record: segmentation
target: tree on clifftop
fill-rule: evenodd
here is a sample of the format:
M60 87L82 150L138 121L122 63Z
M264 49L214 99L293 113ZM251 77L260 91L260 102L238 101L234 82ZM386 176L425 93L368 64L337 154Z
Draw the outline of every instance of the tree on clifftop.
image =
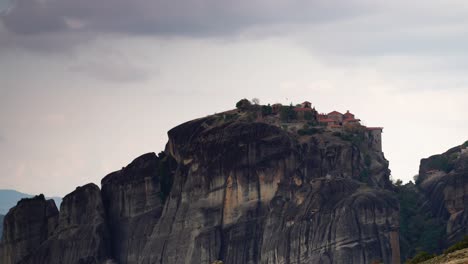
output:
M242 99L238 102L236 104L236 108L238 108L240 110L245 110L251 107L252 104L251 103L249 100L244 98L245 99Z
M296 119L297 117L297 115L295 111L294 112L294 107L291 103L290 106L283 106L280 111L280 118L282 122L289 122Z

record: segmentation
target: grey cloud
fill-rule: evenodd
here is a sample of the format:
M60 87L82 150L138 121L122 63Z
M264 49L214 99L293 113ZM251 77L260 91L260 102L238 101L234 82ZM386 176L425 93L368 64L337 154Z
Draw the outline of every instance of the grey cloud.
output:
M259 0L250 1L242 0L238 1L222 0L174 0L170 1L160 0L151 1L141 0L79 0L16 0L14 6L1 16L1 20L8 31L18 34L34 34L47 32L82 31L98 31L143 34L184 35L220 35L239 31L253 25L290 23L325 22L351 17L369 11L369 6L362 5L362 1L347 1L301 0L282 2Z
M465 27L468 22L468 10L464 1L450 0L440 3L433 1L415 1L410 4L406 1L336 0L300 0L282 1L260 0L152 0L15 0L12 8L0 15L0 47L19 47L43 51L53 51L71 47L107 34L118 34L144 36L223 37L235 37L247 31L249 37L285 36L298 41L304 47L309 49L314 53L327 56L331 54L339 56L374 56L398 54L427 54L435 56L466 52L468 41L468 32Z
M110 59L106 60L94 60L72 65L67 69L71 72L79 73L83 73L95 79L105 81L115 82L119 83L138 82L145 81L150 77L149 72L145 69L136 65L129 63L124 60L115 60Z
M62 30L66 28L66 24L63 18L55 14L51 15L54 11L45 3L40 1L30 0L16 0L13 7L11 8L1 16L1 20L7 29L13 32L21 34L25 34L49 32Z

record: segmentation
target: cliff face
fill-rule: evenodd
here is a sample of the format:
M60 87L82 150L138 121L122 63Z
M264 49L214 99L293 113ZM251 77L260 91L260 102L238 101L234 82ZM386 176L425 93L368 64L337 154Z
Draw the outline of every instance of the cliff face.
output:
M417 182L418 187L424 192L431 205L431 209L435 216L443 219L447 222L446 231L448 245L461 239L464 235L468 234L468 209L468 191L468 145L466 142L464 145L453 148L442 154L432 156L426 159L421 160L419 175Z
M350 140L342 134L323 131L310 135L300 135L289 130L261 122L219 121L219 117L208 117L183 124L169 131L169 141L164 155L147 154L138 158L126 167L105 177L102 181L102 192L95 186L84 187L65 197L56 229L25 254L15 254L15 260L23 259L25 263L99 263L109 258L118 263L211 263L218 259L228 263L371 263L379 261L386 263L399 263L399 205L390 189L388 163L379 149L373 146L372 137L364 134L357 140ZM12 240L4 240L4 247L12 248ZM5 221L19 221L8 214ZM12 232L9 226L5 225L7 232ZM1 263L15 263L10 259ZM3 250L0 256L6 256Z
M0 263L17 263L24 258L29 255L43 242L48 239L58 223L58 211L53 200L45 200L44 196L40 195L32 198L23 199L18 202L17 206L11 209L5 217L3 225L4 230L0 246Z
M163 217L155 228L150 242L146 248L142 262L185 263L209 263L220 258L226 263L367 263L374 261L398 262L398 203L385 191L370 187L357 181L365 168L365 155L373 156L367 167L378 177L368 177L369 185L385 186L386 182L379 175L388 175L387 163L382 160L382 153L368 152L364 153L354 145L330 134L297 137L277 127L259 123L228 123L213 126L211 119L202 119L184 124L170 131L167 152L176 159L179 166L176 173L174 185Z
M41 263L57 264L66 263L76 263L99 264L110 258L109 234L105 218L105 213L99 188L93 184L89 184L82 187L79 187L73 192L64 197L61 207L58 225L46 241L41 244L39 248L21 262L30 264Z
M140 157L124 168L105 177L102 181L102 194L107 212L109 227L112 234L112 243L111 245L113 254L119 263L138 263L139 259L151 233L154 227L158 222L163 212L164 203L172 184L172 175L171 170L175 169L176 165L171 157L157 157L153 152Z
M0 239L3 233L3 227L4 215L0 215Z
M102 263L110 257L109 240L109 235L105 221L105 214L99 189L94 183L78 188L64 198L61 207L60 216L53 200L46 201L43 196L23 200L5 216L5 232L0 250L1 263L28 263L32 264L41 263L57 264L64 263L83 263L87 264Z

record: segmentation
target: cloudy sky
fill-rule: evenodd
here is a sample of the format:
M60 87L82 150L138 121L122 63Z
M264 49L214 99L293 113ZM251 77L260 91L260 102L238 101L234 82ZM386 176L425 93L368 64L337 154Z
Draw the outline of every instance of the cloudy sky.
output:
M166 131L184 121L232 108L239 99L257 97L264 103L294 103L310 100L320 112L351 110L369 126L384 126L383 145L394 179L410 180L417 173L420 159L468 141L468 117L466 110L468 96L468 5L466 1L293 0L289 1L275 0L132 0L0 0L0 139L0 189L11 188L32 194L63 195L88 182L98 183L105 175L126 165L142 153L163 151L167 138Z

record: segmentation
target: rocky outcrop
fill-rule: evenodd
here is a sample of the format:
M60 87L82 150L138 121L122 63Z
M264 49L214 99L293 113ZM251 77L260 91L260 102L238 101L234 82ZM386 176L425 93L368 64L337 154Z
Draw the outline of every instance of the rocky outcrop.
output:
M3 233L3 227L4 215L0 215L0 239Z
M451 244L461 239L464 235L468 234L468 143L463 144L463 145L453 148L442 154L429 157L421 160L419 175L417 181L417 185L425 194L430 203L432 211L435 216L447 220L447 225L446 229L447 235L447 243Z
M228 123L213 125L211 119L201 119L181 125L169 132L168 154L175 158L179 166L174 177L174 184L161 218L156 225L139 261L141 263L210 263L218 259L228 263L368 263L375 261L399 263L398 226L398 203L388 191L374 187L385 186L389 178L375 177L370 172L367 184L360 182L364 169L388 176L387 162L382 161L383 153L374 153L329 134L298 137L277 127L261 123ZM370 160L366 166L366 154Z
M89 184L78 188L73 192L64 197L61 207L58 225L51 236L44 242L28 257L22 260L21 263L33 264L38 263L59 264L63 263L78 264L99 264L111 258L110 251L110 239L105 216L105 212L99 188L93 184Z
M151 152L136 159L126 167L105 177L102 181L102 192L94 185L83 186L64 198L56 227L25 254L17 258L22 263L100 263L110 258L119 263L212 263L218 259L228 264L243 263L271 263L275 264L310 263L399 263L399 206L390 185L388 164L379 148L375 146L372 137L359 130L354 134L335 133L331 131L313 130L297 133L291 129L273 124L233 119L218 115L187 122L169 131L169 140L165 152L158 155ZM11 247L11 240L4 245ZM5 264L16 263L9 260Z
M110 229L112 234L112 250L113 254L119 263L137 263L147 242L147 238L151 235L152 229L156 224L162 214L164 203L172 185L172 175L171 170L175 168L176 164L171 157L163 157L164 153L157 157L155 153L148 153L136 159L126 167L119 171L110 174L102 180L102 195L106 206Z
M60 216L53 200L45 201L43 196L21 201L18 205L10 211L5 220L5 234L3 241L1 256L3 261L0 263L24 263L34 264L38 263L59 264L64 263L95 264L102 263L110 258L110 250L109 235L105 219L105 213L99 188L93 184L88 184L75 190L64 198L61 207ZM28 235L28 230L33 233Z
M34 252L40 244L47 240L52 234L58 223L58 210L53 200L46 200L42 194L33 198L22 199L15 207L11 209L5 217L3 226L4 230L0 246L0 263L17 263Z

